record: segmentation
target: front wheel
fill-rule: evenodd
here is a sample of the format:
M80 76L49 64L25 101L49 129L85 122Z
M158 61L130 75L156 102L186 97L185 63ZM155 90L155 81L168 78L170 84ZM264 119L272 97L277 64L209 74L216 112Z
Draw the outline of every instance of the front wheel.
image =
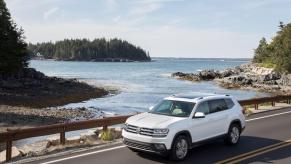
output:
M239 141L241 132L240 134L240 126L236 124L232 124L229 129L229 130L225 139L225 142L230 145L236 145Z
M188 153L189 147L188 141L187 137L180 135L182 136L178 136L174 141L171 149L170 158L173 160L177 161L181 161L185 159Z

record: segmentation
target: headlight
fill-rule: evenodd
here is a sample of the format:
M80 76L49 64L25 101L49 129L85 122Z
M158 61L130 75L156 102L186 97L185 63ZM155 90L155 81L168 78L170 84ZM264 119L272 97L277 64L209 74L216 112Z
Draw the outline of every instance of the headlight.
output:
M163 137L167 136L167 135L169 131L169 129L165 129L167 128L163 129L154 129L153 132L153 136L156 137Z

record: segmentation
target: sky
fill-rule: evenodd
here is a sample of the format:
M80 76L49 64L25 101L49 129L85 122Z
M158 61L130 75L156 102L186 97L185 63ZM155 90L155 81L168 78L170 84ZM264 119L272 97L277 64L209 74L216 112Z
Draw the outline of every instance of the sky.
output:
M15 22L24 29L27 42L32 42L32 43L61 40L67 38L86 38L91 39L104 37L109 39L116 37L130 42L135 45L139 46L150 53L151 57L176 57L199 58L248 58L253 56L253 51L257 46L260 39L265 36L269 42L274 37L278 29L279 22L291 23L291 0L5 0Z

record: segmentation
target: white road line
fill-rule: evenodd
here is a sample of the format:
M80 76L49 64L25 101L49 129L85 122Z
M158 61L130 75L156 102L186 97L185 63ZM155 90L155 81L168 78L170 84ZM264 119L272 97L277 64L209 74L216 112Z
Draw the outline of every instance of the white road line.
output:
M78 155L68 157L59 159L46 162L42 163L43 164L50 164L63 161L76 158L85 156L89 155L96 154L109 151L122 148L127 147L124 145L120 146L119 146L111 148L95 151L91 152ZM271 115L264 116L251 119L246 120L246 122L251 122L251 121L263 119L276 116L280 115L287 114L291 113L291 111L287 111L289 112L284 112Z
M246 122L255 121L253 120L258 120L262 119L276 116L286 114L291 113L291 111L286 111L288 112L284 112L271 115L264 116L251 119L246 120Z
M77 155L64 158L59 159L46 162L42 163L43 164L49 164L63 161L76 158L85 156L89 155L96 154L103 152L109 151L122 148L127 147L124 145L120 146L119 146L111 148L100 150L87 153Z

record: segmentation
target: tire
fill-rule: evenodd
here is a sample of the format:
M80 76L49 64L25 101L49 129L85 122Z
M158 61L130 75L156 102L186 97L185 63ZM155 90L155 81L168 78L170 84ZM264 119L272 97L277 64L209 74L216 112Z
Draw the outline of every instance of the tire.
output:
M229 145L235 145L239 143L241 131L241 127L237 124L231 124L229 128L228 132L225 139L225 143Z
M189 141L187 137L182 135L180 135L174 139L171 150L169 156L170 154L170 159L176 161L181 161L185 159L188 153L190 146L188 141Z

